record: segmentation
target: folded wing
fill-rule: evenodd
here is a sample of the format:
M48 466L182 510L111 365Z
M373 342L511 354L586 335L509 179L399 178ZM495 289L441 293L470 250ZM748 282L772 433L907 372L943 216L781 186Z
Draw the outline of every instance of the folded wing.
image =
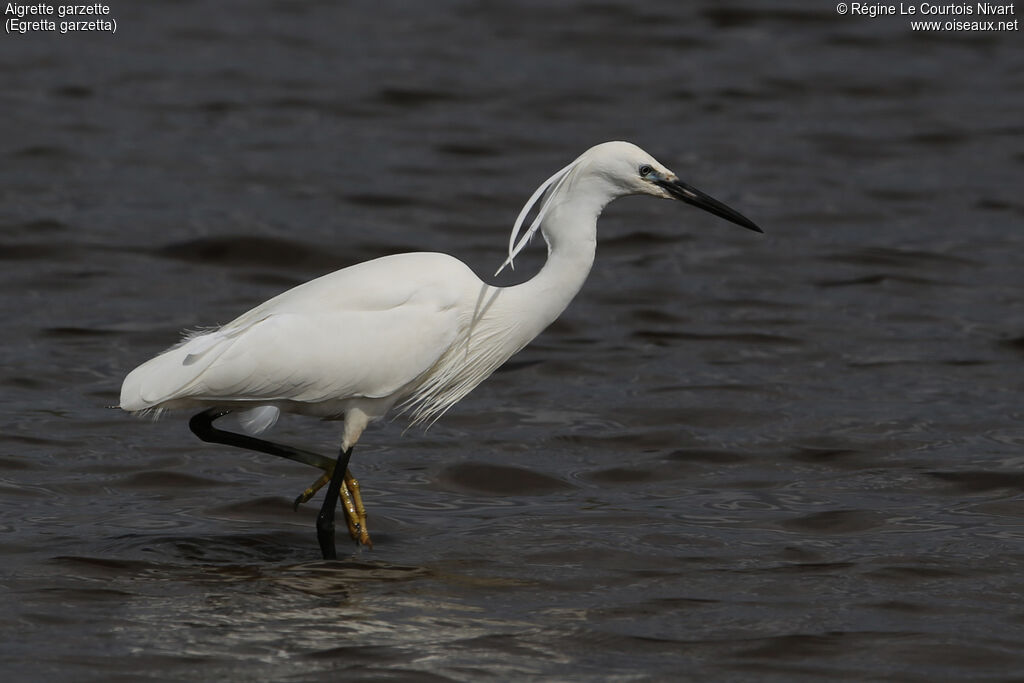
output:
M404 390L418 382L451 346L467 325L464 293L480 282L464 264L444 254L406 254L382 258L338 271L283 293L217 330L196 335L135 369L122 386L121 407L132 411L160 409L194 401L275 402L319 403L350 398L401 398Z

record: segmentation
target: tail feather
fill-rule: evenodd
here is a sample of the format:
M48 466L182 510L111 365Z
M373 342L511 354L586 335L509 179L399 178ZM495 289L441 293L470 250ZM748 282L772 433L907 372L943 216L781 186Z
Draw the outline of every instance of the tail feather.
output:
M162 404L188 395L187 390L211 364L215 362L230 346L228 342L234 335L219 331L193 333L185 338L182 342L134 369L125 379L122 385L119 407L131 412L157 410Z

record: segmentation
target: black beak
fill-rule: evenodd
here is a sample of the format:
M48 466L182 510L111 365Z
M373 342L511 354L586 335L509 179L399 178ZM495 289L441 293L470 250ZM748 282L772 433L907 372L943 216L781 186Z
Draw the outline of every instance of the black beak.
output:
M749 219L721 202L698 190L678 180L656 180L656 184L663 188L673 197L707 211L745 228L759 233L763 233L762 229Z

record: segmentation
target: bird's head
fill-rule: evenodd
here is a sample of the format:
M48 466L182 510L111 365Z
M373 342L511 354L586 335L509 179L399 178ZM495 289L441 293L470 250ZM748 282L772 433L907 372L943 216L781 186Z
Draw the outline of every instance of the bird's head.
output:
M628 142L614 141L595 145L540 185L521 210L510 236L508 257L499 269L498 274L506 266L511 266L515 257L526 245L542 224L551 207L569 196L586 196L598 214L609 201L618 197L642 194L668 199L680 200L756 232L763 232L755 223L730 207L680 180L677 175L638 146ZM535 206L539 206L536 217L523 235L519 236L527 216Z
M609 185L609 192L616 196L643 194L662 198L679 200L695 206L743 227L758 232L763 232L755 223L730 207L680 180L677 175L641 148L631 143L616 141L599 144L586 152L577 160L588 173L599 176Z

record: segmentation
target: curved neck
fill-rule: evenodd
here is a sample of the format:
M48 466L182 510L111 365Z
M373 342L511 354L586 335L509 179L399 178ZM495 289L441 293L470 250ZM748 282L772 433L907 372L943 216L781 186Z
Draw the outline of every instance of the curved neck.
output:
M543 223L542 232L548 245L548 258L540 271L528 281L502 290L501 303L518 313L512 318L518 320L518 327L526 338L524 344L541 332L563 312L581 288L589 273L595 257L597 220L608 200L599 193L580 192L578 187L571 198L556 197Z

